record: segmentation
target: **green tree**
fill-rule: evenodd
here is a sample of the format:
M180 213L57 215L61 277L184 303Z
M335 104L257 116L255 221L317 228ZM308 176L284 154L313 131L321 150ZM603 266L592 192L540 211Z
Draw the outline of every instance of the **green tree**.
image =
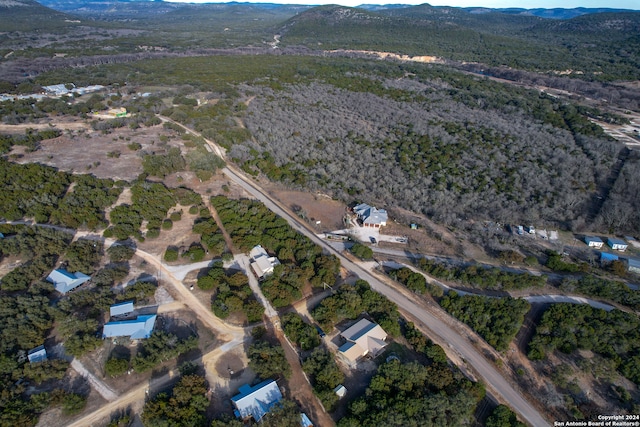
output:
M135 253L135 249L130 247L123 244L114 244L107 249L107 253L111 262L123 262L127 261L131 259Z
M373 258L373 250L369 247L363 244L359 243L355 243L350 249L351 252L357 257L364 260L369 260Z
M193 427L204 426L206 419L204 414L209 403L206 396L207 388L205 378L197 375L187 375L180 378L178 382L173 388L171 394L163 393L158 394L155 398L146 402L141 417L143 424L150 427L168 426L183 427Z
M289 378L291 374L291 368L285 356L284 351L281 346L273 346L265 341L257 341L249 347L248 353L249 361L249 365L256 374L262 379L275 378L281 376Z
M164 260L168 262L178 261L177 260L179 255L179 251L178 248L172 246L168 246L166 250L164 256Z
M295 313L288 313L283 316L282 321L284 331L288 338L299 346L301 350L309 350L317 347L320 343L320 339L318 334L314 327L303 320L301 316Z
M124 374L129 368L129 360L124 358L110 357L105 363L105 373L111 377L115 377Z
M525 424L519 421L518 420L516 415L510 408L505 405L498 405L487 419L486 423L486 427L525 427Z

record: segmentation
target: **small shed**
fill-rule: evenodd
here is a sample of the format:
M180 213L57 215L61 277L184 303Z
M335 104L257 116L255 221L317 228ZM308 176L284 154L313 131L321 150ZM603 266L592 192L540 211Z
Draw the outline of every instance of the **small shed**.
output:
M47 353L45 348L43 344L29 351L27 355L29 362L32 363L42 362L48 360Z
M347 395L347 391L348 391L344 385L340 384L333 390L334 392L340 399Z
M608 238L607 244L608 242L608 244L613 250L624 251L627 249L628 245L624 240L616 238Z
M126 315L134 311L134 301L126 301L110 306L110 317Z
M590 247L597 248L595 249L600 249L603 245L604 244L602 240L598 237L592 236L585 236L584 239L585 243Z

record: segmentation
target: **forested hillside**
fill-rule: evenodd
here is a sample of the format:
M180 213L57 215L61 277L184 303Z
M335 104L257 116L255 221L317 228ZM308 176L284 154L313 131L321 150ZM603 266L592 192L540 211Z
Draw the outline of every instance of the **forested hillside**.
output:
M256 141L233 147L231 155L249 170L257 166L270 176L310 188L328 191L345 200L371 198L387 206L404 207L450 223L460 218L483 218L505 222L518 220L558 222L570 227L585 224L596 188L604 183L621 146L606 138L572 107L562 106L524 92L500 93L502 89L477 81L447 83L429 72L419 77L388 79L362 75L357 77L369 90L354 90L318 83L291 85L280 90L253 88L257 96L249 106L245 120ZM356 76L348 73L340 85Z
M412 7L387 9L374 12L338 6L323 6L306 11L290 19L280 29L283 44L287 46L301 44L315 48L320 42L324 49L358 49L393 52L411 55L435 55L446 59L460 61L475 61L494 66L499 65L548 73L573 71L581 78L606 80L637 79L639 75L640 40L638 36L640 29L640 13L631 12L590 14L563 21L495 12L476 14L458 8L430 6L426 4Z

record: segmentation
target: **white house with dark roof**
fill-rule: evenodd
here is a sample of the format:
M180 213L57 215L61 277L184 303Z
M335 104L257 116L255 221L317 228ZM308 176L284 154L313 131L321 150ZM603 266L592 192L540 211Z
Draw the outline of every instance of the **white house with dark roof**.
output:
M28 359L30 363L34 363L46 361L48 360L47 352L43 344L29 351L27 355Z
M123 316L132 313L134 310L134 301L127 301L119 303L110 306L110 317L119 316Z
M387 337L387 333L377 324L366 319L362 319L340 334L346 341L338 350L340 355L344 357L351 365L355 364L357 360L369 354L375 356L381 352L387 345L385 341Z
M47 276L46 280L54 284L55 289L62 294L64 294L76 288L89 280L90 277L80 272L72 273L69 272L64 269L55 269Z
M239 393L231 398L231 402L235 408L234 413L236 417L245 420L252 418L258 422L267 414L274 405L281 401L283 397L277 384L274 380L266 380L252 387L246 383L239 388Z
M628 245L624 240L616 238L608 238L607 243L613 250L624 251L627 249Z
M364 203L357 205L353 208L353 212L358 216L358 218L362 223L364 227L371 227L378 228L386 225L388 219L388 215L386 210L382 209L378 209L367 204Z
M125 336L131 339L145 339L150 337L153 331L157 315L142 315L133 320L115 321L106 323L103 328L103 338L107 338Z
M584 239L585 243L590 247L592 247L598 249L602 248L602 247L604 243L599 237L591 236L585 236Z
M260 244L252 248L249 254L251 261L250 265L256 276L260 279L273 273L275 266L279 265L280 262L277 257L270 257L266 251Z

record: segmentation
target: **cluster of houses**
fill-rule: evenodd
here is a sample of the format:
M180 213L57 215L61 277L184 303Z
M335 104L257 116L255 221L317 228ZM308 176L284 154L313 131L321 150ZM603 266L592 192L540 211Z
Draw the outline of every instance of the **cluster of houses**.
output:
M603 263L607 263L615 261L626 261L628 270L629 271L640 275L640 260L632 257L621 257L617 254L601 251L600 254L600 261ZM607 239L607 245L613 250L623 252L627 250L629 244L625 240L611 237ZM585 243L591 248L598 249L602 249L604 246L604 241L596 236L585 236L584 239ZM627 240L633 241L633 238L628 237Z
M363 318L340 334L345 342L338 350L339 356L352 367L365 356L377 357L387 345L386 340L387 334L379 325ZM244 384L239 389L239 393L231 398L236 417L244 421L252 419L259 423L264 416L282 400L282 394L275 380L267 380L255 385ZM333 390L340 399L346 395L347 390L342 384ZM306 414L301 413L300 425L304 427L311 427L312 425Z
M523 235L527 234L532 235L536 235L544 240L556 241L559 240L559 235L557 230L551 230L547 231L546 229L537 229L532 225L525 227L521 225L511 226L511 231L518 235Z
M97 92L106 88L101 85L92 85L84 87L77 87L72 84L55 84L57 85L43 86L43 92L25 95L20 95L0 94L0 102L5 101L10 101L26 99L30 99L41 100L50 97L71 96L75 94L80 95Z
M140 315L134 318L129 318L134 312L134 305L133 301L128 301L115 304L110 307L110 315L112 319L124 319L122 320L114 320L105 324L103 328L103 338L119 337L124 336L133 340L149 338L153 331L157 315ZM49 360L44 344L27 352L27 357L30 363L36 363Z
M69 84L59 84L47 86L43 86L44 94L50 96L69 96L74 94L83 95L89 93L93 93L105 89L105 87L101 85L92 85L84 87L77 87L71 83Z
M130 318L134 310L134 305L132 300L110 306L110 317L113 319L122 319L111 321L105 324L103 330L102 338L108 338L124 336L134 339L144 339L150 337L154 327L157 315L140 315L134 318ZM87 282L90 278L89 276L80 272L71 273L64 269L59 268L54 270L47 276L46 280L52 283L57 291L64 295L74 289Z

